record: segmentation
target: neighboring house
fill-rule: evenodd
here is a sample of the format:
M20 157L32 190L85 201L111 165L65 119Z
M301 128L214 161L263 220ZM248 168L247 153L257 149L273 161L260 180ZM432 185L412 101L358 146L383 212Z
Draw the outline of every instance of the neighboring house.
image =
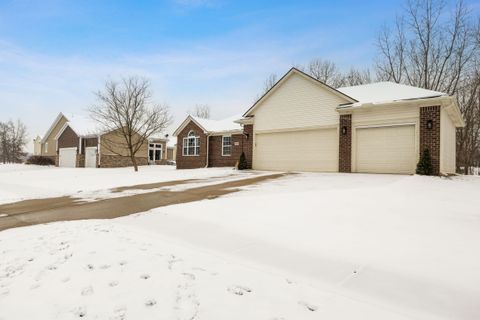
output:
M240 158L242 151L246 154L251 154L251 142L249 142L249 135L245 133L241 125L233 121L241 119L241 115L223 120L214 120L204 119L192 116L187 117L173 134L177 138L176 151L176 164L178 169L192 168L211 167L235 166Z
M59 132L69 120L60 112L40 142L40 148L41 150L40 155L42 156L51 158L54 162L57 158L56 142L55 138Z
M131 166L132 162L129 156L128 150L124 149L123 139L116 131L102 132L98 129L92 121L84 117L78 116L73 116L68 119L61 113L52 126L56 128L56 122L63 123L59 130L55 130L56 134L51 141L48 148L54 155L47 155L53 157L57 166L64 167L120 167ZM137 165L158 164L164 164L166 161L166 149L167 139L156 137L145 143L136 154ZM46 149L43 145L42 149Z
M456 128L463 127L464 123L455 98L444 93L388 82L383 82L335 89L296 69L292 68L236 122L243 126L237 128L239 141L253 169L264 170L296 171L339 172L391 173L413 174L422 151L429 149L435 174L448 174L455 173ZM213 135L199 123L199 119L189 117L176 132L178 136L177 168L206 167L205 159L218 157L218 146L212 148L205 137ZM193 146L198 145L192 140L185 140L190 135L199 139L199 150L185 156L181 141L191 141ZM216 166L215 161L208 160L209 166ZM238 152L232 159L238 160ZM227 163L233 165L235 160Z
M37 135L38 136L34 139L33 140L33 155L41 155L42 142L41 144L42 139L41 137Z
M168 143L167 144L167 160L171 161L175 161L176 159L176 139L174 136L174 139L169 139Z

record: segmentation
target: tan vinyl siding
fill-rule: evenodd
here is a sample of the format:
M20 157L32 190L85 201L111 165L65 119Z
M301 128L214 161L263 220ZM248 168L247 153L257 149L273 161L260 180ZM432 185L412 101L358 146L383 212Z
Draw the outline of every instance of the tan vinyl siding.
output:
M353 111L352 116L352 172L358 172L357 165L358 144L357 129L361 128L398 125L412 125L414 129L414 153L415 157L414 162L418 162L419 154L419 110L418 106L401 105L397 106L390 106L380 107L364 108Z
M64 117L63 116L50 133L45 142L41 146L41 155L44 156L56 156L57 154L56 146L56 142L55 138L67 121L68 120ZM46 143L48 143L48 149L46 153L45 151L45 143Z
M441 114L440 123L441 121L440 134L440 173L452 174L456 172L456 129L451 119L445 110L446 109L442 109Z
M348 102L312 81L300 75L293 73L290 77L283 82L273 93L262 102L254 112L255 122L254 129L256 132L265 131L279 131L283 129L308 128L337 125L339 121L339 117L336 111L337 105Z
M129 154L124 137L117 131L112 131L112 132L105 134L101 136L100 151L101 155L114 155L129 156ZM144 157L144 158L148 157L148 141L145 142L135 156L138 157Z

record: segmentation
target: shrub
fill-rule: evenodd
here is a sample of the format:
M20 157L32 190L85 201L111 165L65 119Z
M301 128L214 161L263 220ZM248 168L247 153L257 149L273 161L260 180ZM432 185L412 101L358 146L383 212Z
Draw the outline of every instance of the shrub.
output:
M417 165L416 172L417 174L424 175L432 175L433 173L433 168L431 159L430 154L428 149L425 149L422 153L421 157Z
M55 165L55 161L52 158L43 156L30 156L26 161L25 163L27 164L36 165L48 166L49 165Z
M243 151L242 153L239 160L238 166L238 170L243 170L248 169L248 165L245 154Z

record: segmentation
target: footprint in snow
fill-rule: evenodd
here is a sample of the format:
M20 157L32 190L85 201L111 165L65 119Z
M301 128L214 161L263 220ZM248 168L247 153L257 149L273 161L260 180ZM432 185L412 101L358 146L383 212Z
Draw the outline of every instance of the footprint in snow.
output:
M126 314L127 308L124 306L119 306L115 308L113 312L115 312L114 313L113 317L109 318L112 320L123 320L126 318Z
M84 306L80 307L79 307L73 310L73 314L76 316L80 318L82 318L86 317L87 313L86 307L82 307Z
M148 299L145 303L145 306L150 307L154 306L154 304L155 306L157 302L155 300L151 299L149 301Z
M121 266L123 266L127 264L127 261L123 260L124 261L120 261L119 264Z
M106 264L102 265L99 267L99 268L103 270L108 269L111 267L110 265Z
M182 274L182 275L190 279L191 280L195 280L196 278L194 274L185 272L183 273Z
M139 277L142 279L146 280L150 278L150 275L146 274L143 274Z
M81 292L81 295L84 296L88 296L93 294L94 292L93 288L92 286L88 286L88 287L83 288Z
M118 286L119 282L117 281L111 281L109 284L110 287L114 287Z
M316 311L318 308L317 306L310 304L304 301L299 301L298 304L304 307L308 310L312 312Z
M94 270L95 266L94 268L94 265L90 264L87 264L86 268L88 269L86 270L92 271L90 270Z
M243 295L247 293L251 293L253 291L249 288L244 286L240 286L236 285L237 286L229 286L231 287L227 288L227 291L236 295L242 296Z
M47 267L48 270L53 271L57 269L57 266L53 265L51 265Z

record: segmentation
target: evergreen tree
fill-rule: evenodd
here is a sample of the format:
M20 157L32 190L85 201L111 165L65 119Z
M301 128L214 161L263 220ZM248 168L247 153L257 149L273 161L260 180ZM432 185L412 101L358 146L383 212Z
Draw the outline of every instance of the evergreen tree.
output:
M433 173L433 168L431 159L430 154L428 149L425 149L422 153L420 160L417 165L416 172L417 174L424 175L432 175Z
M238 166L238 170L243 170L248 169L248 165L245 154L243 151L240 157Z

